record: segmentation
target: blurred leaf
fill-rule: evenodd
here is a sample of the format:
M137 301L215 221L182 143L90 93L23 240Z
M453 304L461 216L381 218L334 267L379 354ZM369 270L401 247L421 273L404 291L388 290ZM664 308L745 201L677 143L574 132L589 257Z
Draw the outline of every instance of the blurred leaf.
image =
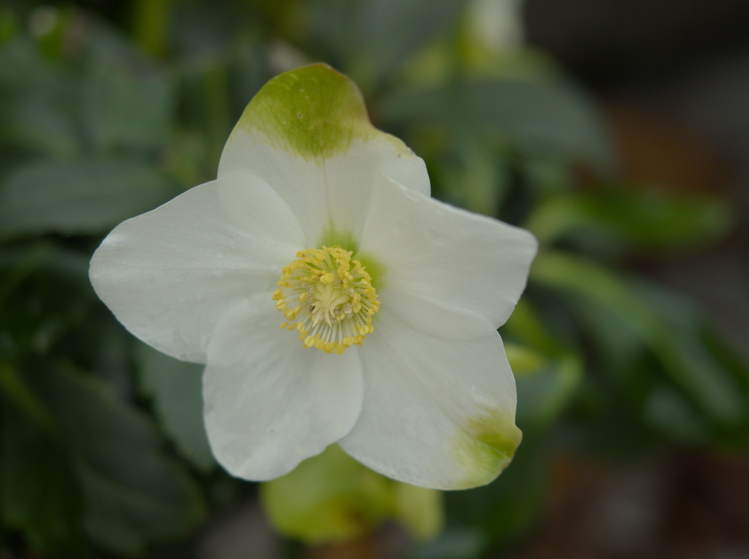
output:
M463 134L463 138L453 137L451 154L446 158L443 150L438 151L439 155L428 164L441 179L433 185L434 195L454 205L479 213L492 216L496 215L506 194L511 181L511 171L507 163L497 156L496 151L472 138L470 134ZM425 152L432 151L426 148Z
M320 455L306 460L290 473L261 485L261 496L265 511L275 528L282 533L313 544L348 541L367 533L381 522L392 508L392 489L390 481L363 466L347 455L336 445L332 445Z
M174 94L172 86L166 75L154 66L139 62L99 57L90 61L80 84L81 97L80 102L83 126L89 139L101 153L132 150L151 151L164 148L170 131L174 106Z
M18 19L10 6L5 5L0 6L0 45L12 39L18 32L19 24Z
M568 194L547 199L535 208L526 225L541 242L547 244L560 239L570 240L583 248L611 249L620 247L650 250L676 250L707 243L723 235L733 222L732 213L723 201L713 198L680 195L676 196L651 190L645 191L626 185L620 188Z
M168 73L149 58L129 39L103 21L89 15L78 14L72 21L71 28L85 24L86 28L80 55L81 67L78 74L77 89L81 127L88 144L93 146L98 153L150 152L164 148L171 130L175 109L175 87ZM161 2L150 2L155 5Z
M664 398L675 412L685 407L674 404L676 396L695 411L690 414L709 422L714 436L728 442L746 439L749 428L749 392L746 369L742 372L743 378L736 379L736 371L727 368L699 335L699 316L690 305L661 291L647 295L643 287L636 288L601 267L570 255L546 252L539 255L532 270L532 280L563 293L579 317L587 323L588 333L594 342L609 352L607 360L617 380L647 409L648 398ZM695 425L694 420L685 418L684 426L690 422ZM653 360L647 362L648 356L642 352L648 351Z
M136 553L148 542L185 534L202 517L202 506L195 487L182 469L164 455L155 429L145 416L116 399L106 384L66 366L40 368L35 373L36 387L59 422L63 438L70 452L74 471L83 493L84 513L84 527L87 534L103 548L122 553Z
M5 96L0 113L2 127L1 140L40 153L63 157L69 157L92 147L101 152L110 152L114 149L152 151L163 147L170 131L174 102L174 94L171 81L128 42L100 21L81 12L47 7L51 17L56 17L58 30L53 41L47 35L42 42L21 36L0 48L0 94ZM75 66L69 62L71 35L76 37Z
M602 171L612 170L615 158L609 136L596 107L584 93L571 83L558 79L531 80L487 79L468 79L459 82L410 88L390 93L380 101L378 116L390 127L418 127L439 125L449 129L457 125L467 127L487 140L499 143L507 148L530 152L534 157L555 156L582 161Z
M6 98L0 109L0 122L2 126L0 141L26 149L39 154L50 155L58 157L69 157L79 153L79 145L80 139L74 118L72 116L72 104L66 100L63 92L46 89L32 89Z
M393 513L396 519L402 523L412 537L418 540L427 541L438 535L444 524L443 497L440 491L419 487L404 483L394 482L394 508Z
M135 0L134 5L134 18L135 23L133 27L134 41L145 51L155 56L159 56L165 53L170 21L170 15L173 8L173 0Z
M63 157L69 157L79 152L81 138L76 123L76 93L73 83L60 65L42 57L37 44L27 37L21 36L0 46L0 134L0 142L5 145L16 146L35 153Z
M520 301L509 321L502 328L500 332L509 334L510 339L516 340L525 345L519 345L510 341L505 341L506 351L515 375L518 397L517 424L526 436L537 437L551 426L568 406L578 390L583 374L582 356L575 348L554 338L537 315L534 308L526 301Z
M440 536L431 542L415 546L406 555L406 559L476 559L489 556L489 550L501 544L507 544L521 537L532 525L538 517L547 491L549 459L545 441L537 439L525 439L519 447L511 464L494 482L481 488L446 493L447 526Z
M88 257L50 242L36 242L0 249L0 305L4 311L0 315L0 353L12 360L30 353L45 354L62 336L83 319L95 298L93 291L88 282Z
M139 364L139 378L142 391L154 400L154 408L165 431L175 443L181 454L200 470L207 471L216 466L208 442L203 419L202 380L204 365L183 362L163 354L140 342L136 349L136 357Z
M550 360L542 370L531 374L519 376L516 380L518 399L517 424L523 431L524 435L537 434L551 427L568 405L575 394L581 380L583 372L581 358L572 352L558 360Z
M450 32L459 18L463 4L463 0L446 0L439 2L428 0L362 0L355 2L344 0L316 0L308 7L312 28L312 46L322 45L328 60L350 75L364 92L368 93L375 89L414 53L436 37Z
M550 333L550 328L543 321L536 309L529 302L527 298L522 298L518 303L506 324L499 329L504 338L507 333L510 339L522 343L526 346L532 348L537 354L539 359L544 359L564 356L570 351L569 347L572 342L568 340L559 340Z
M244 3L232 2L175 2L170 28L170 47L178 59L187 60L193 65L211 58L216 62L225 55L226 50L237 34L240 28L248 24L247 12L243 11ZM277 0L272 0L276 7L281 3ZM253 5L260 0L253 0Z
M0 92L5 93L12 90L23 89L32 90L34 86L42 85L45 81L49 84L59 77L60 71L48 60L42 57L36 42L26 35L21 33L14 33L0 44Z
M140 162L118 158L91 158L77 161L40 161L28 164L15 171L0 187L0 240L21 235L54 232L65 234L93 234L103 232L127 218L154 208L179 192L169 178L152 167Z
M485 550L488 546L488 537L479 528L449 528L433 541L413 547L405 555L405 559L472 559L485 556Z
M40 428L50 434L57 434L55 420L33 391L29 387L15 368L11 363L0 362L0 392L21 411Z
M186 127L192 134L192 139L198 146L193 152L200 157L196 164L204 176L214 177L219 160L225 144L234 124L232 117L230 104L231 100L228 68L225 60L221 58L207 58L193 61L184 65L179 72L182 108ZM245 99L245 105L250 99Z
M505 340L504 345L507 357L516 378L537 373L546 365L546 359L537 352L527 347L516 344Z
M647 426L642 413L642 396L652 390L652 375L650 370L643 371L632 366L630 360L617 361L606 353L600 357L600 366L589 365L569 413L565 419L565 433L569 441L575 446L596 455L603 455L613 460L628 461L651 448L653 443L659 443L663 440L652 428ZM636 385L635 391L639 397L630 390ZM632 382L621 382L625 379Z
M18 398L6 398L8 385L5 381L0 386L0 509L0 518L4 526L21 532L34 550L52 557L79 559L88 556L81 540L81 522L82 506L77 483L55 429L56 425L45 420L51 417L48 410L39 404L32 409L17 407ZM4 365L4 378L9 374L18 377L17 372ZM37 419L40 415L46 419L41 422ZM33 417L28 415L29 410L35 412Z
M442 501L440 491L409 486L386 478L365 467L342 451L338 445L331 445L321 454L303 462L289 474L261 485L261 497L264 508L275 528L282 533L312 544L349 541L368 533L388 517L396 517L418 540L435 536L442 524Z
M709 426L717 437L730 444L749 445L749 363L726 343L721 341L720 334L695 305L683 297L643 282L639 282L634 285L635 290L643 299L663 320L680 349L682 359L702 374L720 381L733 395L733 401L724 401L725 414L708 417L713 423ZM649 402L650 419L661 418L665 415L662 408L667 405L674 409L674 413L683 410L679 415L692 426L698 427L704 422L703 417L693 411L689 401L678 394L672 394L662 391L658 404Z

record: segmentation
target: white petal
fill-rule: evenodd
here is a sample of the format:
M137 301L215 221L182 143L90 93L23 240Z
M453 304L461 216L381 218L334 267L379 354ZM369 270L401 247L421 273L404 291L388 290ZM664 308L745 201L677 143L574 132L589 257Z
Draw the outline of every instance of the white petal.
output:
M224 150L219 167L218 177L249 172L262 178L273 187L292 209L307 237L306 246L318 246L331 228L358 238L369 206L369 202L375 182L382 176L392 178L408 188L426 195L430 192L429 180L423 160L415 155L400 141L373 129L374 136L366 140L354 138L346 151L327 158L308 159L270 144L260 135L238 126L233 132Z
M393 181L383 178L374 190L369 213L360 243L360 252L369 254L383 265L383 276L375 279L381 283L378 292L383 308L387 308L416 329L447 338L473 338L483 327L476 318L497 328L507 320L525 287L531 262L538 248L535 238L528 232L496 220L461 210L401 187Z
M367 466L389 477L423 487L442 489L461 489L489 483L508 464L520 440L520 433L514 424L516 397L515 384L499 335L490 329L483 337L461 342L447 342L413 330L382 309L384 315L373 333L366 338L360 350L364 375L365 399L360 417L352 431L338 443L344 450Z
M304 236L289 208L265 182L250 175L228 177L196 187L152 211L124 222L112 231L97 250L91 261L90 276L96 292L125 327L142 340L163 352L184 360L204 362L207 345L218 319L236 304L260 292L266 293L269 301L283 266L293 260L296 251L303 247Z
M250 480L269 480L289 472L304 459L317 454L349 432L361 410L363 388L360 363L356 348L350 348L342 355L331 355L313 348L305 349L295 333L279 328L284 317L263 299L254 304L244 303L222 320L209 346L204 382L205 422L211 447L218 461L233 475Z

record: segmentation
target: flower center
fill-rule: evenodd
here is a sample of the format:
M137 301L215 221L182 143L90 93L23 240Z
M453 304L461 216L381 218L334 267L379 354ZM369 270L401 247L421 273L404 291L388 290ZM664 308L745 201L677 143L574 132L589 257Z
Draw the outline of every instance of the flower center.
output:
M286 320L281 327L297 331L305 348L313 347L328 352L342 354L346 348L354 344L361 344L366 335L373 332L372 317L377 311L380 305L369 274L359 261L351 259L353 253L338 247L324 247L320 249L311 248L297 252L297 259L284 268L273 296L278 311L284 314Z

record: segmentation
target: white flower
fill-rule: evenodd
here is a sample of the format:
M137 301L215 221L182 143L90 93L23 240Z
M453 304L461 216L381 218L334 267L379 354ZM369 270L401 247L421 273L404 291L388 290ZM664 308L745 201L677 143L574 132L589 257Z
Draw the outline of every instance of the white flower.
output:
M226 144L215 181L200 185L149 213L127 220L112 231L92 257L90 276L96 292L129 331L160 351L183 360L205 363L204 383L205 423L215 457L233 475L252 480L274 479L336 442L355 459L388 477L425 487L456 490L490 482L509 463L522 435L514 424L517 391L497 328L506 321L523 290L536 246L533 236L522 230L432 200L425 165L402 142L371 127L359 91L350 80L320 63L284 74L269 82L249 104Z

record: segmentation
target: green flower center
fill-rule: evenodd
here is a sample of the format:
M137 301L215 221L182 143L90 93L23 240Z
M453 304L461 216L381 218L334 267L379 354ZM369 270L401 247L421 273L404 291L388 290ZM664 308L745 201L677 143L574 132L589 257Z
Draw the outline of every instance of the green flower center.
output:
M297 259L284 268L273 296L277 308L287 320L280 327L297 331L305 348L315 347L328 353L341 354L353 344L361 344L366 335L373 332L372 317L377 311L380 305L369 274L358 260L352 260L352 253L336 246L319 249L310 248L296 253Z

